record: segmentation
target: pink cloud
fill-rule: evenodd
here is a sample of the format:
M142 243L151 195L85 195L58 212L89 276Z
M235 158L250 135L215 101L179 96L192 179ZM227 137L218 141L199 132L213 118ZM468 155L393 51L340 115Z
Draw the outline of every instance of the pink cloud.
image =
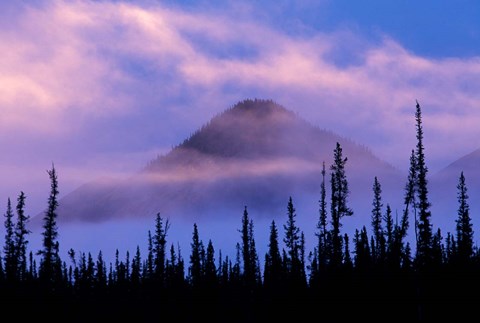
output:
M49 132L53 130L62 130L61 123L63 115L75 111L81 114L86 113L102 114L106 110L126 108L125 103L132 103L120 93L110 92L108 82L128 83L128 76L120 74L107 60L96 55L94 44L82 34L83 29L95 25L88 17L88 12L76 11L63 2L55 2L50 6L40 9L26 9L20 17L17 25L8 30L0 31L0 50L4 53L8 53L0 66L0 105L5 116L0 120L1 126L6 128L22 126L32 131Z
M396 164L399 159L389 157L401 154L406 162L414 141L413 113L415 98L424 106L426 135L456 132L454 150L444 151L440 140L430 139L431 158L446 161L452 153L458 155L476 148L467 138L478 138L480 131L475 121L480 119L480 92L480 58L462 59L429 59L413 54L387 36L380 44L362 44L365 48L355 64L340 66L331 61L332 50L349 39L340 33L318 33L312 36L292 36L260 22L236 16L234 12L190 12L154 4L147 5L118 2L55 1L46 5L21 11L15 25L9 29L0 31L0 49L4 55L0 68L0 105L3 114L0 120L0 131L11 131L16 128L26 128L33 133L70 132L74 129L80 131L83 120L140 112L141 107L154 103L166 111L166 123L174 124L180 114L183 120L191 120L192 129L238 100L255 95L271 98L298 112L313 123L328 128L371 146L376 154ZM139 65L153 76L147 80L124 66L130 64ZM187 103L169 102L172 93L180 97L188 92ZM243 56L235 52L238 45L251 54ZM71 123L70 115L79 116Z
M282 174L305 173L318 171L319 167L318 163L297 158L271 158L273 159L255 160L238 160L234 159L221 162L217 162L206 160L196 168L179 166L173 171L166 173L159 173L154 175L150 173L145 177L141 176L135 178L141 182L172 183L198 181L203 181L207 182L235 178L244 178L250 176L265 176Z

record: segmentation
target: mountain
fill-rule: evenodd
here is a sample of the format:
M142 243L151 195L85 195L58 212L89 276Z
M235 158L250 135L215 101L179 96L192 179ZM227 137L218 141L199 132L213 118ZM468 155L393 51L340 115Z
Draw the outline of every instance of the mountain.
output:
M362 216L370 216L372 196L371 190L374 176L378 177L383 186L386 203L390 197L397 196L405 181L405 177L395 168L375 156L365 147L331 132L312 125L293 112L269 100L245 100L216 116L170 152L153 160L143 169L125 181L98 180L80 187L60 200L59 221L87 221L96 222L112 219L130 217L152 217L158 212L165 216L195 219L216 216L226 217L234 214L236 220L246 206L258 214L284 215L288 199L291 195L297 203L306 203L309 209L317 210L320 188L322 163L326 162L327 174L327 191L329 186L328 169L332 162L333 151L337 142L341 144L344 154L347 158L347 176L350 182L352 207L360 207Z
M430 187L432 204L432 213L434 216L433 220L442 228L451 232L455 231L455 220L457 216L458 203L457 198L457 187L461 172L463 172L465 177L469 198L470 212L473 219L480 214L480 205L479 201L480 193L480 181L477 180L480 178L480 149L478 149L460 158L432 176L430 183ZM479 221L473 221L474 225Z

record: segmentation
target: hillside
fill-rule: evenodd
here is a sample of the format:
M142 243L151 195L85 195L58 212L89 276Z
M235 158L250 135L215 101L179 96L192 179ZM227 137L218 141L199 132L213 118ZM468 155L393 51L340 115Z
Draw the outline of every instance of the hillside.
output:
M378 176L384 188L385 200L393 199L403 185L404 180L402 174L390 165L374 156L368 149L336 134L312 125L291 111L269 100L245 100L213 118L190 137L174 148L168 153L153 160L143 169L126 181L97 181L84 185L60 200L59 217L62 221L100 221L122 217L150 217L159 212L174 217L199 218L209 216L238 216L244 205L257 212L273 215L283 214L287 200L290 195L301 203L309 203L309 208L316 208L320 188L322 163L326 162L327 173L337 141L342 145L344 156L348 157L347 174L350 181L352 206L361 208L360 213L369 216L368 211L371 205L371 189L374 176Z
M435 215L434 221L445 230L454 231L455 227L455 220L457 216L458 203L457 198L457 186L461 172L463 172L465 177L469 196L470 212L474 220L480 212L480 204L478 203L480 194L480 183L478 180L480 177L480 149L478 149L458 159L437 173L432 176L430 188L431 186L432 211ZM478 226L478 221L473 220L474 225Z

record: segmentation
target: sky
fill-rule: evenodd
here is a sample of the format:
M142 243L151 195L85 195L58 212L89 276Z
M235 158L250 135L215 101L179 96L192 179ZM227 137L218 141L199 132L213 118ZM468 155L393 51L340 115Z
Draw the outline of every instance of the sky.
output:
M54 163L59 176L61 197L88 181L101 177L125 177L140 169L157 156L166 153L214 116L244 99L251 98L272 99L317 126L338 133L370 148L378 156L406 173L410 151L415 145L415 99L422 105L427 162L432 173L480 147L480 1L394 1L371 0L363 1L331 0L281 1L26 1L0 1L0 200L15 199L21 190L27 194L27 211L33 216L43 209L49 193L49 180L46 171Z

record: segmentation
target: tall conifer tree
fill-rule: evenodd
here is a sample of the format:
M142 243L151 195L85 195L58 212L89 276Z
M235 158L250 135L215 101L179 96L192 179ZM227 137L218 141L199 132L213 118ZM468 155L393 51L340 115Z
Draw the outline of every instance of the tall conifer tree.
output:
M14 216L11 204L10 198L8 198L7 203L7 209L5 215L4 228L5 226L5 237L3 251L4 258L3 256L5 277L9 282L14 281L16 277L16 272L17 266L15 248L14 223L13 218Z
M343 256L343 250L342 246L343 242L343 238L340 233L341 225L342 227L341 220L344 216L349 216L353 215L353 211L348 206L349 187L345 171L345 166L348 159L343 157L342 149L339 143L337 142L334 152L334 161L330 168L331 170L331 217L332 229L331 233L332 245L332 256L331 261L333 266L337 267L341 265Z
M249 287L253 286L256 280L255 276L256 272L256 251L254 255L254 250L252 250L253 231L253 223L250 229L251 222L248 216L247 206L245 206L242 218L242 227L240 231L241 235L242 242L241 246L242 246L243 272L244 281ZM253 246L255 246L254 241Z
M381 249L384 244L384 234L382 224L382 209L383 205L381 196L382 192L381 185L376 176L374 179L373 190L374 196L372 204L373 208L371 218L371 222L375 244L375 253L377 258L376 261L381 261L384 253L384 250Z
M190 281L193 287L200 287L202 283L203 277L203 265L202 261L203 245L199 237L198 228L196 223L194 223L194 228L192 238L191 246L190 265L189 271Z
M25 214L25 202L26 196L22 190L17 200L17 205L16 209L17 213L17 221L15 231L15 250L17 266L17 275L19 280L26 280L27 262L27 249L28 243L27 236L30 232L27 228L27 224L29 220L29 216Z
M328 251L329 247L327 244L327 237L328 233L327 226L327 207L326 196L325 179L326 173L325 166L325 162L323 162L322 169L322 179L320 191L319 212L319 221L317 225L318 232L317 235L318 240L317 249L317 258L318 268L313 268L313 270L320 270L325 269L328 262Z
M415 118L416 122L416 133L417 143L415 152L416 170L416 189L417 193L418 223L417 222L418 234L416 257L417 265L421 268L429 264L432 259L432 240L433 236L432 231L430 204L428 197L428 182L427 178L428 170L426 163L423 140L423 136L422 114L420 105L417 100Z
M268 250L265 256L264 277L264 282L265 286L270 287L279 287L282 277L282 259L281 257L278 239L278 231L274 220L270 226L270 232L269 239Z
M302 252L304 252L302 242L302 234L299 227L296 224L296 211L294 207L292 198L290 196L287 208L287 222L284 226L285 234L284 242L287 249L286 258L286 273L290 279L294 286L302 286L306 283L304 275L305 271L304 267L304 263L302 260Z
M58 177L54 165L52 165L52 170L47 170L51 183L51 189L48 201L48 206L43 219L43 249L38 252L41 257L40 270L39 274L42 281L48 284L58 281L58 274L61 269L61 264L59 254L58 230L56 221L57 217L58 199L59 190L58 189Z
M461 264L467 264L471 259L473 255L473 228L471 219L470 214L470 210L468 200L467 188L464 175L462 170L457 187L457 197L459 205L458 206L458 217L456 220L456 229L457 251L458 258Z
M165 282L165 270L166 252L166 248L167 240L166 239L170 224L168 220L164 221L160 214L161 213L157 213L155 221L155 232L153 237L153 241L154 267L155 278L157 282L162 286Z

